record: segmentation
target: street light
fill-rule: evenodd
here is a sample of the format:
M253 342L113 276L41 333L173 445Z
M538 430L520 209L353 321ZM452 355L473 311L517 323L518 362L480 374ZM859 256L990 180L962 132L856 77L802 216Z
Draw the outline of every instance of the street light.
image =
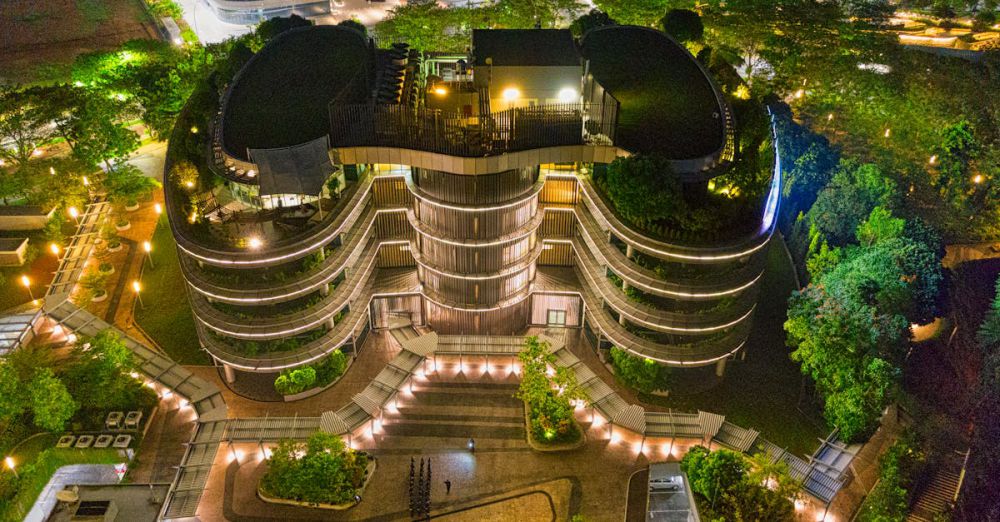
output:
M15 468L15 463L12 457L9 456L5 458L5 464L14 474L16 478L19 478Z
M502 95L503 99L509 103L516 101L521 95L520 91L514 87L510 87L502 90Z
M154 210L157 215L163 214L162 213L162 207L160 203L155 203L154 206Z
M58 257L60 252L60 248L59 245L54 242L50 244L50 251L57 257Z
M79 219L78 221L79 214L79 210L75 207L72 206L67 209L68 213L77 223L79 226Z
M132 285L133 290L140 305L140 308L144 310L144 304L141 298L141 286L139 280L133 280Z
M20 279L22 284L27 290L32 301L34 301L33 293L31 289L31 281L27 275L22 275Z
M151 249L152 249L150 241L143 241L143 248L148 258L151 269L155 269L153 261L151 257Z

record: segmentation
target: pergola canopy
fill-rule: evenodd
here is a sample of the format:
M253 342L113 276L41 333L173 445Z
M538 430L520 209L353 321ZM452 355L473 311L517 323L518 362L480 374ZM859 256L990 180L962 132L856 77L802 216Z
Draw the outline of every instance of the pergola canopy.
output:
M266 149L249 149L249 156L258 169L259 177L259 192L261 196L285 194L319 195L326 180L335 171L328 154L328 137L324 136L299 145L284 148Z

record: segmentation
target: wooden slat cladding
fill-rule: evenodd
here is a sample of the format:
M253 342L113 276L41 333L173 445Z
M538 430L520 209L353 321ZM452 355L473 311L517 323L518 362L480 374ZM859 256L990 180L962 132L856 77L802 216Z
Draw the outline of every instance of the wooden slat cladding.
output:
M539 173L538 167L525 168L503 171L498 173L478 175L459 175L433 170L413 168L413 181L423 192L442 201L461 204L475 204L479 205L494 204L512 200L524 195L532 189Z
M476 334L509 335L513 332L519 332L527 326L530 307L530 299L526 299L520 303L503 309L484 312L474 312L455 310L439 306L431 301L427 301L427 323L437 332L444 335L465 334Z
M446 208L423 201L417 200L416 206L418 220L434 229L441 236L459 239L490 239L514 232L532 220L538 211L538 197L531 197L518 204L501 209L471 212Z
M540 201L544 203L561 204L576 204L578 196L578 183L576 179L557 178L547 177L540 195Z
M390 177L376 177L373 181L373 202L378 207L388 207L393 208L404 207L408 207L412 205L413 198L412 194L407 187L404 179L397 176Z
M413 325L424 325L423 310L423 298L419 295L405 296L379 297L372 300L370 311L371 322L374 328L387 328L391 326L391 321L398 319L409 319Z
M426 268L420 267L420 277L424 285L424 290L428 296L435 297L440 301L449 303L458 307L480 307L493 306L527 290L534 276L534 267L530 266L525 269L506 276L488 279L466 279L453 277L435 272Z
M576 227L576 219L574 213L571 211L550 208L545 211L544 217L538 231L539 236L543 238L569 238L574 235Z
M532 251L536 241L534 233L519 239L495 245L476 247L443 242L433 238L421 236L419 240L421 255L426 262L442 269L457 273L474 274L496 272L512 264L525 261Z
M571 245L563 243L544 243L542 252L536 264L542 265L567 266L574 266L574 253Z
M531 311L531 325L549 325L549 310L565 312L564 318L566 327L576 327L580 326L582 303L580 296L576 295L554 294L533 294L531 300L532 304ZM558 314L554 314L553 320L560 318Z
M415 262L411 253L409 244L391 244L381 246L378 255L377 266L380 268L405 267L414 266Z
M406 217L405 212L381 212L375 217L374 230L376 237L387 239L412 239L415 235L413 228Z

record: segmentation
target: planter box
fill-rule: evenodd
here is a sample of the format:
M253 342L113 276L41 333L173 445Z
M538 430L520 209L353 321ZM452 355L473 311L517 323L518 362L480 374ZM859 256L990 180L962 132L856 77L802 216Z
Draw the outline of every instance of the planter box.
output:
M112 253L120 251L124 247L123 243L119 243L118 245L113 247L109 245L107 249L108 252L112 252Z
M105 292L104 293L98 296L93 297L91 300L92 303L96 303L104 301L108 298L108 294L109 293Z
M576 427L580 434L579 440L571 443L560 443L552 444L540 443L534 439L530 426L530 420L528 407L526 403L523 403L527 444L534 450L540 452L549 453L575 450L584 446L587 441L586 433L577 421L575 417L571 417L574 426Z
M320 509L343 511L352 508L358 504L353 502L338 504L315 503L271 497L264 493L258 483L257 493L258 497L263 501L267 503L278 504ZM364 482L358 490L358 495L363 497L364 492L373 475L376 468L376 460L369 454L369 461L366 469Z
M123 225L115 224L115 229L120 232L128 230L131 228L131 223L129 222Z
M315 387L308 389L296 394L288 395L283 395L283 400L286 402L291 402L307 398L318 394L326 390L334 385L342 379L353 363L353 357L348 359L348 363L343 373L339 377L328 384L321 387Z
M125 206L125 210L129 212L132 212L139 209L140 206L139 203L134 204L136 205L131 205Z

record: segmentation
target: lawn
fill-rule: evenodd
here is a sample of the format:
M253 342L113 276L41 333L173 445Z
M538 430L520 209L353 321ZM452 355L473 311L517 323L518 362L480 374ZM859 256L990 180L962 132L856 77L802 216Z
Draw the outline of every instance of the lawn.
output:
M353 30L332 26L316 26L283 37L257 54L235 82L225 109L223 139L227 152L244 158L248 148L275 148L297 145L329 134L328 103L341 92L362 69L368 55L365 41ZM367 94L362 82L352 85L362 98ZM355 96L349 102L362 101Z
M47 244L44 240L42 231L0 231L0 237L27 237L29 241L29 250L34 250L35 259L19 267L0 267L0 311L27 303L31 300L28 292L22 284L20 280L21 275L28 275L31 285L31 291L37 300L43 297L58 265L56 257L49 252ZM73 228L67 228L67 237L73 233Z
M767 270L760 284L761 293L746 351L746 361L729 362L724 380L717 386L697 393L685 394L683 389L673 390L668 398L642 396L644 401L686 411L702 410L725 415L727 420L743 427L751 427L760 431L763 437L797 455L810 455L818 445L817 439L824 437L829 433L819 407L806 393L800 397L802 378L798 365L789 359L782 325L786 317L786 302L795 285L791 266L780 243L780 238L775 237L769 250Z
M157 226L152 241L153 249L151 254L155 269L150 269L148 264L142 276L146 308L135 306L135 318L140 327L161 346L174 361L183 364L210 364L209 358L200 348L193 318L185 290L185 282L180 266L175 243L166 216L162 215Z
M51 448L37 454L31 462L18 462L18 467L21 480L16 494L13 498L7 501L0 500L0 522L23 520L35 501L56 470L63 466L75 464L112 464L125 462L125 459L118 454L118 450L108 449L58 449L50 447ZM5 468L1 473L10 473Z
M583 55L590 60L590 70L599 83L621 103L616 143L630 151L647 153L658 152L671 159L687 159L701 157L717 151L723 143L722 120L715 116L720 110L711 84L695 61L684 49L660 33L635 27L622 27L601 28L589 33L583 41Z

